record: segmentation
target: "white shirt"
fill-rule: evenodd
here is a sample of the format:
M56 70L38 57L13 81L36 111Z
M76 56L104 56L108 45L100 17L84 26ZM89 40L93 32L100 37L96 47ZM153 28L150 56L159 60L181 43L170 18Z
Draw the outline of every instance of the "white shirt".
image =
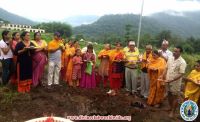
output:
M166 51L160 50L158 51L162 53L160 54L162 54L164 58L168 60L169 57L173 56L173 53L171 51L167 49Z
M9 51L6 55L3 53L2 48L8 48L8 46L2 39L0 42L0 49L1 47L0 52L1 54L0 59L6 59L13 58L13 54L11 48Z
M187 66L186 62L181 56L177 59L175 60L174 56L170 56L172 57L169 57L167 64L167 68L168 67L166 79L169 80L173 80L177 75L181 73L185 73L186 66ZM179 81L181 83L182 78L181 78L176 81ZM173 82L169 84L173 84L176 82Z

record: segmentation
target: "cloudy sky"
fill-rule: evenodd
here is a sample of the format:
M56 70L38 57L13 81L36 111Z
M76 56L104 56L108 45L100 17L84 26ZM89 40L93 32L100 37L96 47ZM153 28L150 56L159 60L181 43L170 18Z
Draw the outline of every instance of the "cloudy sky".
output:
M56 21L62 20L71 16L84 15L99 15L99 16L107 14L114 14L131 13L138 14L140 13L142 0L0 0L0 7L10 12L29 18L33 20L40 21L49 20L53 21L54 20L58 20ZM171 10L179 12L186 11L193 11L200 10L200 0L144 0L144 15L149 15L156 12Z

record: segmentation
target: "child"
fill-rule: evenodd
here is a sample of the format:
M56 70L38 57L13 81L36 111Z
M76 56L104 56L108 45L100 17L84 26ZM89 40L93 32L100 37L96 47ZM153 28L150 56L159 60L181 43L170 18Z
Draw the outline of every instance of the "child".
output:
M87 51L84 55L83 53L83 60L84 62L82 68L82 75L81 82L80 84L82 88L94 88L96 87L95 72L95 56L93 52L93 45L89 44L87 47Z
M79 86L79 82L81 78L81 65L83 64L81 54L81 49L77 48L79 49L76 49L75 55L72 60L73 62L73 66L72 77L73 85L74 87Z

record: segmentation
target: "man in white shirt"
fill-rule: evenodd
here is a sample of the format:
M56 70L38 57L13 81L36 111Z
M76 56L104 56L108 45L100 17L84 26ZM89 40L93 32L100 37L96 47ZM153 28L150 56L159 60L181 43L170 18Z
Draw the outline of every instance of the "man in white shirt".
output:
M187 66L186 62L181 56L182 51L183 51L182 47L178 46L174 48L173 55L172 57L169 57L167 64L167 68L164 73L163 75L163 79L166 79L166 83L168 94L168 100L170 107L171 112L170 112L169 116L172 117L174 116L176 108L178 107L178 101L180 96L181 88L182 78L185 73L186 66Z
M12 51L10 47L11 46L10 43L11 36L9 31L5 30L2 33L2 40L0 42L0 50L1 54L2 70L2 81L3 85L5 85L9 82L10 78L11 74L12 76L13 70L13 55Z
M169 42L167 40L163 40L161 48L159 51L160 54L162 58L163 58L167 61L169 57L171 57L173 54L172 53L168 48Z

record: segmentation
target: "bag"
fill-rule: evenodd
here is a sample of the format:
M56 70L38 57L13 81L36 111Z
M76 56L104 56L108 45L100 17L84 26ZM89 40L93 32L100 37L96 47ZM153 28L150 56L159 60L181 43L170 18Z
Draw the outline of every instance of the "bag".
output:
M87 62L87 67L86 65L85 73L89 74L90 76L92 73L92 62Z

